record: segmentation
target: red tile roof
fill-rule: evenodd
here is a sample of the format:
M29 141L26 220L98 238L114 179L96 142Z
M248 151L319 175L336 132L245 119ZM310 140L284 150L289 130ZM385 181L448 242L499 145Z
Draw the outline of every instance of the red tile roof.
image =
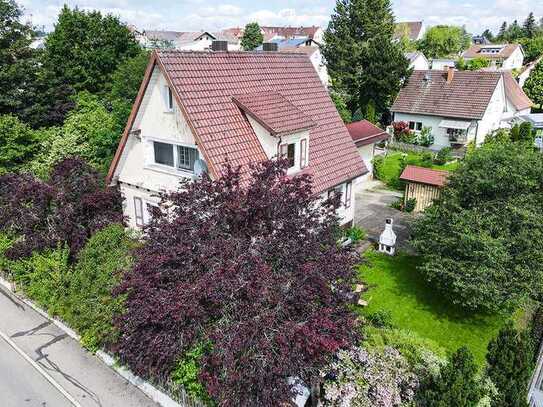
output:
M505 89L507 97L517 110L524 110L530 108L534 105L531 99L528 97L509 71L505 71L507 72L503 72L504 82Z
M413 71L405 87L402 88L391 108L391 112L434 115L455 118L479 119L483 117L502 75L502 72L476 71L455 71L451 82L447 83L447 72L434 70L428 71Z
M174 90L176 99L213 174L218 176L227 162L245 168L250 164L267 158L262 146L241 109L234 102L233 97L248 94L274 92L280 95L316 124L310 131L308 173L312 174L316 194L368 172L349 134L327 92L307 55L277 52L187 52L171 50L154 51L146 76L147 83L155 63L164 72L168 81ZM146 87L144 80L108 175L108 181L112 178L121 155Z
M275 92L261 92L259 93L254 93L239 95L233 97L234 102L244 111L250 115L273 135L276 136L284 135L310 129L316 125L314 121L280 94Z
M387 139L390 136L385 131L366 120L360 120L362 121L353 122L346 125L352 139L358 147L370 144Z
M401 180L425 184L439 187L443 187L445 185L449 172L441 170L437 170L411 165L407 165L400 177Z
M463 54L463 58L473 58L482 57L490 59L506 59L510 57L516 49L522 47L518 44L492 45L493 44L488 45L474 44L467 50ZM500 52L496 53L482 52L484 48L502 48Z

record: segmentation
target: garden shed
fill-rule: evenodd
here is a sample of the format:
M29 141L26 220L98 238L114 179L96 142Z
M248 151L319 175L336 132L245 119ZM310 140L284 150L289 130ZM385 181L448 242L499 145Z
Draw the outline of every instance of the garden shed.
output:
M419 212L430 206L439 197L449 175L448 171L438 170L411 165L407 165L399 178L406 183L404 198L406 204L408 200L415 198L416 202L414 212Z

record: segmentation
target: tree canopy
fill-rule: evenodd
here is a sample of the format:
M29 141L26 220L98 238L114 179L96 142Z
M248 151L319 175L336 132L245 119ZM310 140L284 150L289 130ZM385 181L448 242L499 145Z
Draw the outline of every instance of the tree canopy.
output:
M394 21L389 0L370 1L366 0L338 0L333 14L324 35L324 43L321 48L335 91L348 96L346 104L353 115L358 109L366 119L367 112L374 110L379 117L388 109L399 91L403 82L409 73L409 64L404 56L401 44L393 41Z
M179 191L164 196L161 209L154 208L153 218L145 231L142 248L138 251L134 268L126 274L119 293L127 295L125 314L118 321L120 340L117 348L121 359L138 375L167 378L184 354L204 343L210 343L200 361L201 367L199 378L215 401L222 405L247 405L274 406L291 403L293 381L302 380L309 385L338 350L351 347L356 336L355 316L350 306L358 297L352 292L356 256L338 246L338 224L335 212L340 198L335 196L319 207L308 176L286 177L286 160L265 162L254 168L251 176L244 181L238 169L228 168L220 178L213 180L206 176L191 183L182 183Z
M452 302L466 308L481 310L507 311L526 298L540 298L543 288L543 158L540 153L534 150L531 143L497 140L486 144L467 155L457 171L450 175L449 182L437 203L426 211L424 215L415 225L413 243L423 258L421 269L426 278Z
M427 30L423 38L418 45L419 50L423 52L428 58L440 58L452 56L456 56L470 46L471 42L471 38L470 36L463 27L455 26L440 25L431 27Z
M536 104L543 106L543 61L540 61L534 68L524 85L523 89L528 97Z
M31 160L38 150L40 142L40 133L33 130L27 125L22 122L16 117L12 115L4 115L0 117L0 175L4 173L17 171L23 168Z
M254 50L263 43L263 35L260 28L259 24L256 22L251 22L253 23L248 23L245 27L241 41L241 46L243 50L248 51L252 51Z

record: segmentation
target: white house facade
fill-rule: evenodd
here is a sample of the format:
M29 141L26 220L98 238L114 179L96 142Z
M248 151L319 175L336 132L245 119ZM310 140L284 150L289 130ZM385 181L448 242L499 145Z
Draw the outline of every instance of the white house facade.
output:
M409 52L404 54L406 58L409 62L409 68L415 70L426 70L430 69L430 64L428 60L422 52Z
M489 133L497 129L510 127L514 118L529 112L532 104L509 72L461 72L451 69L447 72L429 71L415 71L410 78L408 84L400 92L391 109L394 116L394 122L407 122L411 131L419 133L428 127L433 137L433 144L429 147L436 150L446 147L461 149L471 142L480 145Z
M108 175L108 183L118 184L124 197L124 211L130 227L139 228L148 223L150 218L150 207L159 203L159 193L177 191L181 180L191 180L206 171L212 178L218 177L226 164L239 165L248 171L248 164L281 156L291 161L287 175L312 174L315 193L325 199L332 193L342 193L342 205L338 212L344 225L353 221L355 200L353 184L367 172L347 131L306 55L258 52L251 53L158 51L153 53L142 85ZM262 77L255 77L255 72L262 72L264 67L269 68ZM306 79L303 83L293 86L302 75ZM209 79L209 72L216 72L215 79Z
M463 53L463 58L467 61L477 58L485 58L491 61L491 67L500 70L521 70L524 62L524 52L522 46L519 44L491 44L487 45L475 44Z

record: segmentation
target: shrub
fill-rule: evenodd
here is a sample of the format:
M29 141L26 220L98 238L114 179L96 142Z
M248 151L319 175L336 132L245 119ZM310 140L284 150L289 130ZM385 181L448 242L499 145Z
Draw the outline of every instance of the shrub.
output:
M368 315L366 318L374 327L381 328L393 328L392 317L390 311L384 310L380 310Z
M308 384L341 348L350 347L357 338L356 315L351 307L358 298L352 291L355 278L356 255L337 244L340 232L336 210L340 203L339 196L332 197L320 205L307 176L286 177L286 160L265 162L253 167L252 175L242 182L240 170L227 167L223 175L215 180L205 177L181 184L179 191L165 196L162 205L147 227L142 248L138 250L134 267L124 277L118 293L127 295L126 312L115 322L121 334L116 348L122 362L128 364L137 375L166 379L175 366L176 358L202 341L212 342L212 348L201 360L202 372L200 377L210 395L217 403L225 405L278 405L289 404L294 392L287 379L296 376Z
M417 200L416 202L416 198L410 198L406 201L404 209L405 211L405 212L409 213L413 212L416 206Z
M403 198L399 198L395 201L390 204L390 207L398 210L403 211L404 205L404 198L402 197Z
M500 330L496 338L491 341L488 346L487 361L487 369L486 373L495 385L498 391L497 396L493 403L493 406L500 407L515 407L526 406L527 387L534 365L534 352L533 343L525 330L520 332L516 330L512 322Z
M430 127L425 127L427 126L423 127L417 139L417 144L421 145L425 147L428 147L434 143L434 137L432 133L432 128Z
M171 374L171 378L174 383L182 387L189 395L210 405L214 405L207 392L204 385L200 382L199 377L201 370L201 361L205 353L210 351L210 344L200 343L191 348L178 359Z
M348 405L365 406L376 406L391 407L406 404L412 401L419 383L417 376L413 373L407 361L395 348L386 347L381 351L371 352L362 348L355 348L348 351L339 351L338 360L330 366L328 376L334 377L333 381L329 380L324 383L324 406L344 406Z
M56 248L64 243L68 244L72 259L83 246L88 238L95 232L113 222L122 222L122 197L116 188L103 188L103 177L80 159L67 159L56 165L48 183L39 180L27 174L9 174L0 177L0 230L20 237L6 253L9 258L16 259L30 256L33 252Z
M439 375L435 376L429 376L427 380L422 384L418 397L420 405L427 407L454 406L461 407L470 407L474 406L481 400L484 395L482 386L476 375L477 369L473 356L467 348L463 347L453 354L449 363L442 368Z
M345 234L347 238L350 238L353 243L356 243L360 241L365 239L367 235L367 232L363 229L359 227L355 226L352 227L348 229L347 229Z
M393 129L394 139L401 142L411 142L406 140L412 140L413 136L413 134L409 128L409 123L404 121L400 121L402 122L394 122L392 123Z
M441 149L440 149L438 153L436 155L434 159L434 164L439 165L443 165L447 163L452 160L452 148L450 147L445 147Z
M69 272L69 249L61 247L57 249L47 249L42 252L35 252L28 258L15 261L10 261L8 265L10 276L17 285L30 298L53 315L57 315L62 314L64 295Z
M113 224L99 231L90 238L79 254L78 259L71 274L65 297L66 311L62 316L71 326L81 334L83 344L92 351L102 347L109 347L117 338L117 332L113 325L113 321L123 310L124 296L113 297L112 292L121 280L123 275L132 265L132 251L137 245L136 241L130 235L121 224Z
M426 168L430 168L433 166L433 162L434 158L433 154L429 152L424 152L421 156L419 161L417 162L413 162L413 164L418 165L419 165Z

